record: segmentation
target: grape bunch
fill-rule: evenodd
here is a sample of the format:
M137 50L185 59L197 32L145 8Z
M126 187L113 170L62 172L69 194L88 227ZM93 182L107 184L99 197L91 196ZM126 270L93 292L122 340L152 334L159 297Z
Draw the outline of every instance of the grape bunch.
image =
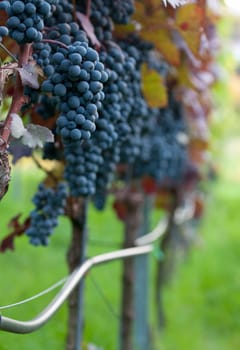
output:
M131 56L131 52L125 51L123 47L125 54L128 58L129 66L131 67L128 71L128 78L127 83L129 91L128 94L128 103L130 107L129 112L127 118L127 123L130 129L126 134L124 139L121 145L120 162L127 164L133 164L140 151L141 139L143 130L145 124L149 122L151 115L149 112L149 108L147 103L143 96L141 89L142 83L141 71L140 70L141 66L137 62L133 56ZM133 70L132 62L136 62Z
M186 135L187 131L185 122L180 104L170 97L168 107L160 110L155 120L152 121L148 131L143 137L141 145L141 151L134 165L134 175L138 178L140 178L147 175L155 179L158 184L177 184L181 182L188 165L188 156L186 144L182 143L180 135Z
M54 189L46 187L44 184L40 184L36 193L33 198L33 202L35 206L34 210L30 213L30 227L26 230L26 234L30 239L30 243L34 245L48 245L49 240L49 236L53 233L54 228L58 225L58 217L64 214L65 206L66 206L67 192L66 183L59 183L57 187Z
M57 52L58 46L62 43L66 45L75 41L75 40L87 43L87 38L85 32L79 29L78 23L72 22L70 24L64 23L59 23L54 25L54 30L46 31L43 38L47 41L48 39L56 41L56 44L45 42L38 42L33 44L33 57L38 65L41 67L46 78L50 78L55 72L54 64L51 60L52 55ZM34 114L36 113L44 120L46 120L56 116L59 111L59 103L61 98L55 96L43 94L41 90L36 90L28 86L24 86L24 93L28 98L28 104L27 102L21 110L25 111L33 109L29 112ZM55 23L57 11L56 10L51 18L51 22ZM72 6L69 7L72 11ZM58 3L57 9L60 5Z
M60 102L60 115L57 121L57 131L61 136L64 143L68 143L72 141L86 140L90 139L91 135L96 130L95 122L98 117L98 110L101 106L101 102L104 97L103 90L103 84L108 78L103 65L99 60L98 53L84 42L76 42L66 48L57 48L56 52L52 52L49 58L49 66L53 68L52 73L43 83L41 87L43 92L58 97Z
M100 58L106 68L109 78L105 84L103 89L105 97L102 103L102 107L99 111L99 118L96 123L96 131L93 136L93 142L101 147L104 161L100 166L97 173L96 184L96 194L94 197L94 203L100 202L95 198L100 198L99 193L106 193L108 186L112 181L117 164L119 163L121 146L131 129L130 125L128 124L129 114L131 113L133 103L131 90L131 86L128 75L130 71L135 72L135 60L130 59L121 49L119 46L109 44L106 48L107 49L100 52Z
M97 128L93 136L93 141L96 140L98 145L102 145L103 153L104 162L100 165L97 175L96 182L96 192L93 198L93 202L98 209L103 209L109 184L113 181L117 165L120 161L126 164L133 164L140 151L142 130L148 119L148 115L149 110L141 92L141 83L140 68L137 66L135 58L119 46L109 43L100 53L100 59L104 64L108 73L109 78L104 87L104 92L105 98L102 103L103 108L99 110L99 118L96 124ZM114 131L115 139L109 130Z
M99 117L98 112L101 109L104 96L103 89L103 84L107 81L108 77L103 65L99 60L98 54L94 49L90 48L86 42L76 42L66 48L59 48L50 57L50 63L54 68L54 72L48 79L43 82L42 87L43 91L59 98L59 106L60 114L57 120L57 133L61 137L64 148L64 155L66 160L65 177L69 184L71 195L76 196L82 195L85 196L93 194L95 190L95 181L98 164L102 161L100 149L89 141L96 128L96 123Z
M17 43L21 44L41 41L43 36L42 35L42 31L44 27L44 23L45 19L51 15L57 0L28 0L24 1L18 0L5 0L0 3L0 9L5 10L8 16L8 21L7 19L6 25L9 30L9 34Z

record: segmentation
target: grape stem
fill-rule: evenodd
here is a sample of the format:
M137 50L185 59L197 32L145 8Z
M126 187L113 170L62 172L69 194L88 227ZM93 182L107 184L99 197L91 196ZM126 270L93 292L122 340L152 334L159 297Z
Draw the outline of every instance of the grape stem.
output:
M50 39L42 39L42 43L43 42L51 44L55 44L62 47L66 49L68 49L68 46L61 42L56 40Z
M37 166L37 167L43 171L52 178L54 182L58 183L58 180L56 176L54 176L54 174L50 171L43 167L43 166L40 162L33 153L32 156L32 158L34 162Z
M91 2L93 1L89 0L87 2L86 12L86 16L89 18L90 18L91 12Z
M12 98L12 102L3 126L1 130L0 139L0 153L2 153L7 149L11 132L10 127L11 129L12 115L13 114L17 114L20 110L25 100L23 92L23 87L20 75L17 71L16 73L16 79L14 87L14 90ZM28 61L30 56L31 50L31 44L20 45L20 49L18 65L19 68L23 67Z

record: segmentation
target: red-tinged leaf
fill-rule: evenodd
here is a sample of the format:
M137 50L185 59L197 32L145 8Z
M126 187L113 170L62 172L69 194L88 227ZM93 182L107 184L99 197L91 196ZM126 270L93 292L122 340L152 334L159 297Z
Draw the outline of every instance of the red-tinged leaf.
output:
M118 218L123 221L126 219L127 214L127 210L126 206L123 201L117 200L115 200L113 204L113 209L114 209L116 213Z
M22 223L24 224L20 224L18 221L17 227L14 227L12 232L3 239L0 243L0 253L3 253L7 251L8 250L13 250L15 249L15 245L14 245L16 237L23 235L27 228L29 227L30 223L30 218L28 218ZM18 220L17 215L14 220Z
M19 220L22 214L20 214L22 213L18 214L14 217L12 218L8 224L8 227L14 229L14 230L19 229L20 225L20 224Z
M145 193L151 195L149 194L153 194L157 192L158 188L158 186L156 180L150 177L147 176L142 179L142 187Z
M154 70L150 68L145 64L143 64L142 67L142 88L144 96L149 105L150 106L154 108L159 108L164 107L167 105L168 101L167 91L166 87L163 82L163 80L159 73Z
M205 13L203 9L199 5L194 3L190 3L180 7L176 11L176 26L180 33L183 38L187 44L193 54L197 57L199 56L200 45L202 29L203 29L203 24Z
M76 12L76 16L82 27L86 33L92 44L97 47L101 47L101 45L96 36L94 32L94 28L88 17L80 12Z
M195 198L194 209L194 217L195 219L199 219L203 216L204 208L204 203L203 198L202 198L199 196Z

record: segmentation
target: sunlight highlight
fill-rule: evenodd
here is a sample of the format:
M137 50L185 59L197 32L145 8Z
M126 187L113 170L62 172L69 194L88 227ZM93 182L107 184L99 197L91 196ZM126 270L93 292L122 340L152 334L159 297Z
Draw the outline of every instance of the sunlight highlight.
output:
M240 15L240 1L238 0L225 0L225 4L231 12L232 13L238 15Z

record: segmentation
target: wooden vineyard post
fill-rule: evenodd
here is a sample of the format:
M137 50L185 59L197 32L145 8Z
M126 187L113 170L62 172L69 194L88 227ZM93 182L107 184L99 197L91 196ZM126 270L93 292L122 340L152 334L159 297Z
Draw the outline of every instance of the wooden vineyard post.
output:
M135 305L134 301L135 291L135 263L134 258L129 258L123 261L122 286L121 315L120 316L120 329L119 350L133 350L133 339L134 321L135 311L134 313ZM124 239L123 248L133 247L136 239L138 235L139 229L143 223L143 219L142 214L144 201L142 192L133 192L127 194L125 200L126 211Z
M135 259L135 274L134 297L134 324L133 335L134 349L139 350L150 350L149 318L149 285L150 281L149 270L149 255L143 255ZM139 227L138 236L139 238L149 232L150 226L150 215L152 204L151 197L145 195L144 199L143 214L143 220L142 225Z
M87 234L87 200L80 198L81 199L70 200L68 207L69 213L71 219L72 227L72 239L71 244L68 251L67 258L70 273L77 267L84 262L86 256ZM84 281L82 280L78 287L74 289L74 290L69 297L68 302L68 329L66 346L66 350L81 350L82 342L83 320L83 303Z
M172 271L173 259L172 253L170 248L173 242L176 238L178 229L174 219L175 214L178 203L178 195L177 191L173 190L172 193L172 198L173 198L169 216L167 229L164 236L160 243L160 249L164 255L164 259L159 260L156 269L156 288L155 286L157 322L160 329L165 326L165 317L162 296L162 290Z

